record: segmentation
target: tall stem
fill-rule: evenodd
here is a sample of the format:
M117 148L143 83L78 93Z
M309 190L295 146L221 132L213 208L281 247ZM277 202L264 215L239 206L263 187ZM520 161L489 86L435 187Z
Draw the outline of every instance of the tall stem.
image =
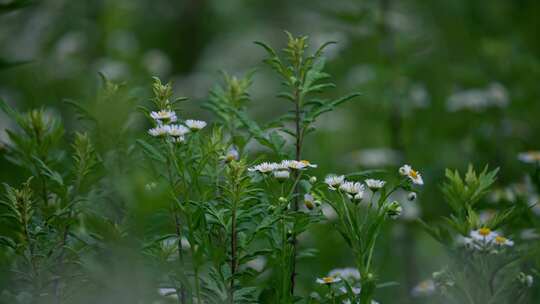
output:
M296 139L295 148L295 160L299 161L301 160L302 142L302 134L300 118L301 103L300 96L300 92L298 88L294 90L295 104L295 135ZM293 226L292 241L291 263L290 286L290 294L294 295L296 272L296 259L297 241L297 237ZM295 184L294 189L294 199L293 210L296 211L298 210L298 193L299 191L298 184ZM299 174L298 170L294 170L293 175L297 178Z
M239 190L238 188L237 173L233 168L232 184L234 188L231 209L231 226L230 237L231 241L230 245L231 257L230 261L231 275L230 285L229 292L229 303L234 303L234 290L235 276L237 268L237 216L236 211L239 198L238 197Z

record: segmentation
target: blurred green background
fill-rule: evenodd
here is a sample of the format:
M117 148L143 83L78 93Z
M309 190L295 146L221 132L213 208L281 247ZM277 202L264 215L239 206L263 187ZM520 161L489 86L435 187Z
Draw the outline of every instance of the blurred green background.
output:
M200 108L212 86L221 81L219 70L239 76L257 67L251 94L250 115L262 123L285 111L289 105L275 96L279 89L279 78L260 62L266 54L252 41L264 41L280 49L286 40L283 30L309 36L312 49L329 40L339 42L326 51L328 71L333 75L337 88L328 92L328 96L340 96L352 91L361 92L363 96L321 119L317 126L319 131L307 141L306 158L319 165L317 172L321 177L330 172L345 173L361 169L393 167L406 161L422 171L426 184L417 201L405 207L405 216L386 231L377 255L381 281L399 281L399 286L383 290L375 297L382 303L396 303L396 296L407 303L412 286L441 267L446 258L443 252L412 220L418 216L432 222L448 212L441 200L439 188L446 167L464 169L468 163L501 168L499 187L521 180L526 166L517 161L517 153L540 148L540 38L540 2L535 0L504 1L423 0L307 0L303 1L203 0L166 1L162 0L80 0L20 1L0 0L0 96L20 111L41 106L61 116L66 126L66 136L85 128L76 118L74 110L62 101L70 98L91 106L96 98L100 72L112 80L126 83L133 100L113 105L93 105L113 131L132 118L133 137L143 134L145 126L134 108L150 96L151 75L174 83L176 95L190 97L182 115L212 121L211 114ZM314 279L332 268L352 265L351 257L338 234L323 225L300 237L303 246L313 246L321 252L314 258L300 263L300 293L307 294L314 286ZM119 198L139 212L131 221L147 221L145 214L152 214L157 198L139 196L136 187L145 183L144 177L134 175L117 182ZM17 183L24 180L28 174L0 157L0 182ZM102 152L130 142L133 138L110 138L99 144ZM120 278L138 279L124 265L116 268L118 284L126 287ZM0 113L0 141L6 142L5 129L14 123ZM3 10L14 2L26 4L14 11ZM124 215L107 206L119 218ZM146 223L131 224L145 227Z

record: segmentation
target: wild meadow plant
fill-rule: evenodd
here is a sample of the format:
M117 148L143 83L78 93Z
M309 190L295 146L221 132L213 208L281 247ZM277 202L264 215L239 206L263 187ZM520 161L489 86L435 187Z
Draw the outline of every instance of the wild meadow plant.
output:
M412 291L415 296L438 294L446 303L529 303L528 292L534 281L531 270L528 266L533 251L527 243L518 243L503 232L512 230L511 224L531 207L526 204L517 204L510 206L504 206L486 220L481 217L480 212L484 197L488 194L495 181L498 169L489 171L487 165L479 174L470 165L464 177L456 171L446 170L447 179L441 188L445 199L452 211L451 215L444 218L444 225L436 227L424 224L427 231L446 248L451 260L451 264L434 273L432 278L422 282Z
M136 254L159 272L150 278L151 290L133 292L149 299L179 303L375 303L376 289L396 285L383 282L377 274L376 246L384 225L400 216L403 203L391 199L396 190L407 191L409 200L414 200L424 182L420 173L407 164L395 169L395 174L379 170L317 176L316 160L304 160L305 138L314 132L317 118L359 95L355 93L336 99L321 99L317 94L334 87L325 71L323 52L330 42L309 54L307 36L295 37L288 33L288 43L280 53L264 43L256 42L269 54L265 61L280 77L284 91L277 94L289 112L262 126L247 115L253 73L240 78L224 73L223 83L215 86L203 107L216 115L213 125L193 117L183 117L185 97L175 98L172 85L154 78L151 98L138 107L146 119L148 128L132 142L128 133L133 131L130 116L118 102L133 100L134 91L123 93L125 87L103 79L103 87L95 104L86 106L70 101L81 118L92 122L87 133L68 134L72 145L66 145L62 124L55 114L42 109L21 114L2 101L0 107L17 125L17 131L10 130L6 158L31 176L19 186L5 185L1 203L2 224L9 227L9 233L0 237L10 288L2 291L2 297L13 303L78 303L82 298L73 295L85 289L90 300L97 295L100 284L91 270L101 258L105 266L121 261L112 248L136 241ZM463 180L457 172L448 171L443 193L453 212L442 228L426 227L431 234L448 248L456 260L416 292L436 289L455 303L498 303L498 299L513 297L521 299L531 278L518 270L522 256L513 242L500 232L521 210L518 206L506 210L487 223L481 223L475 207L495 180L496 171L476 174L471 168ZM299 235L307 233L314 224L327 221L322 206L328 205L338 217L332 223L354 256L354 266L339 269L311 280L315 291L308 296L297 292L298 260L317 254L314 250L299 247ZM142 168L146 181L144 193L160 201L158 228L142 233L128 224L132 206L121 193L135 187L117 181L132 174L131 167ZM114 126L94 109L110 109L103 116L122 116L121 123ZM109 201L113 210L96 208L91 203ZM266 149L255 158L249 145L257 145Z

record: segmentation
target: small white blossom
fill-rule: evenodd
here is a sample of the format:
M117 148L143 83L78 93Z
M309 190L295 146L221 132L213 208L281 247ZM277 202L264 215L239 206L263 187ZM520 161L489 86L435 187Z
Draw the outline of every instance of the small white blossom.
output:
M249 168L248 169L249 172L253 172L257 171L261 173L266 173L271 172L277 169L278 169L279 165L276 163L264 162L262 163Z
M318 165L311 164L309 161L305 160L298 161L294 160L284 160L280 163L283 167L295 170L302 170L310 167L311 168L316 168L317 166Z
M369 188L373 191L378 191L376 190L383 188L386 183L386 182L382 180L372 179L366 179L365 182L368 187Z
M330 277L339 277L345 280L350 281L360 280L360 273L357 268L350 267L346 267L348 268L339 268L331 270L328 275Z
M540 164L540 151L526 151L528 152L523 152L518 154L518 160L519 160L525 163L535 163Z
M338 176L336 175L329 175L325 177L325 182L330 190L337 190L342 183L344 182L345 178L343 175Z
M317 283L325 285L328 285L342 281L340 277L334 277L326 276L328 277L317 278L316 281Z
M320 206L320 202L315 199L312 194L307 193L307 194L304 195L304 205L305 205L307 209L312 210L317 206Z
M407 198L409 201L413 201L416 200L417 196L418 195L414 192L410 192L407 196Z
M497 233L486 227L484 227L479 229L471 231L470 234L471 239L475 241L478 241L486 243L492 242L498 235Z
M359 182L355 182L345 181L340 185L339 189L342 191L347 193L349 197L358 200L362 199L364 190L365 189L364 185Z
M166 297L170 296L171 297L175 298L177 297L176 290L175 288L159 288L158 291L159 295Z
M182 137L191 131L189 129L182 125L168 125L164 127L167 129L168 136L169 135L172 137Z
M512 247L514 244L515 243L511 240L503 236L498 235L498 236L495 237L494 240L493 240L496 245L501 246L505 246Z
M208 124L204 121L198 120L186 120L184 123L189 129L194 130L194 131L203 129Z
M434 294L436 290L435 282L431 279L429 279L421 282L417 285L415 286L411 292L411 295L415 297L426 296L428 296Z
M152 118L159 124L175 122L177 121L177 117L175 112L174 111L166 110L162 110L158 111L152 111L150 114L151 118Z
M156 137L162 137L167 135L168 134L168 130L167 126L159 125L155 127L148 130L148 132L151 136Z
M414 184L423 185L423 180L421 174L417 171L416 171L409 165L405 165L399 168L399 172L401 175L409 177L409 178Z

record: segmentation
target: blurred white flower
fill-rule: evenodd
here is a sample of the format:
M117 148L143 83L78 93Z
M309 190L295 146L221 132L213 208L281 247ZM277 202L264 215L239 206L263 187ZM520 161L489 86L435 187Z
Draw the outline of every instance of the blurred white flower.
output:
M192 130L200 130L204 128L208 124L204 121L198 120L187 120L184 122L186 126Z
M183 137L191 131L183 125L166 125L165 127L167 130L167 134L175 139L181 138Z
M325 285L328 285L342 281L340 277L334 277L326 276L328 277L317 278L316 281L317 283Z
M331 174L325 177L325 182L330 190L337 190L342 183L343 183L345 178L344 175L340 175L340 176Z
M176 288L159 288L158 290L158 294L161 296L175 298L177 298Z
M540 151L526 151L528 152L523 152L518 154L518 160L519 160L525 163L539 164L540 166Z
M281 166L283 166L283 167L295 170L300 170L308 168L316 168L317 166L318 165L311 164L309 161L305 160L298 161L294 160L284 160L281 162Z
M159 124L175 122L177 121L177 117L175 112L174 111L166 110L162 110L158 111L153 111L150 113L150 117L156 121Z
M234 147L230 147L227 151L227 152L224 158L226 162L230 162L234 160L238 160L239 158L239 154L238 150Z
M279 168L279 164L275 163L265 162L262 163L249 168L248 169L249 172L253 172L257 171L261 173L267 173L275 170Z
M485 242L483 243L488 243L494 240L498 235L497 233L486 227L482 227L484 228L477 229L470 232L470 236L473 240L478 241Z
M414 297L429 296L435 293L436 289L435 283L432 279L428 279L421 282L415 286L411 292L411 295Z
M166 136L168 133L168 127L163 125L159 125L155 127L148 130L148 132L151 136L155 137L159 137Z
M499 235L494 238L494 243L499 246L505 246L512 247L514 244L515 243L511 240L503 236L502 236Z
M385 181L374 179L366 179L365 182L368 187L369 188L373 191L376 191L383 187L386 183Z
M339 277L345 280L350 281L360 280L360 273L357 268L349 267L345 268L339 268L331 270L328 274L329 277Z
M473 89L457 92L451 95L447 100L447 109L452 112L453 112L465 109L479 112L491 107L496 107L503 108L507 106L509 102L508 94L505 87L498 83L493 83L484 89Z

